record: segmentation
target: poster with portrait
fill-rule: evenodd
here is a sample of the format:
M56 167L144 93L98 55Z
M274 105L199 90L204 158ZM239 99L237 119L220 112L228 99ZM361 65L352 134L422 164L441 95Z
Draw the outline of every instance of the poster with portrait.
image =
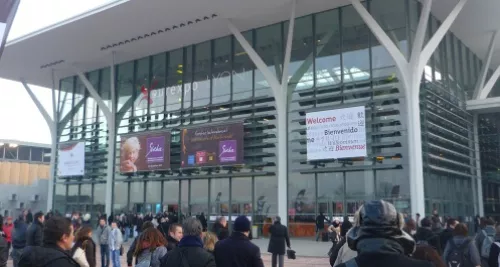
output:
M84 176L85 164L85 142L68 142L59 144L58 148L57 167L57 174L59 177L80 176Z
M132 173L140 171L153 171L166 170L170 169L170 143L171 137L170 132L149 132L145 133L140 133L121 136L120 149L120 173Z
M235 123L231 124L203 127L188 129L183 129L181 133L181 167L187 168L191 167L212 166L234 165L243 164L243 144L244 130L243 123Z

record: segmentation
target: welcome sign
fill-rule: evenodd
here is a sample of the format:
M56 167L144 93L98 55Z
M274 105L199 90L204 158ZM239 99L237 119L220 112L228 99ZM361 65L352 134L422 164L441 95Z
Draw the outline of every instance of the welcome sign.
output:
M170 132L150 132L146 133L142 133L126 135L121 135L120 152L120 169L121 173L132 173L140 171L166 170L170 169L170 138L171 140Z
M242 123L234 123L225 125L204 127L189 129L183 129L181 137L181 167L188 168L190 167L234 165L243 164L243 148L244 128Z

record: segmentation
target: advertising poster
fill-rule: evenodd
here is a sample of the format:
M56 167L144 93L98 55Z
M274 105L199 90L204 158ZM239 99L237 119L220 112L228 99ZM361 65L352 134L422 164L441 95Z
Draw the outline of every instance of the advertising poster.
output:
M58 154L57 161L57 174L59 177L78 176L83 176L85 167L85 142L72 142L70 143L65 143L59 144Z
M366 146L365 106L356 107L324 111L306 113L307 141L307 160L336 159L358 157L363 157L367 155Z
M121 135L120 156L120 173L132 173L140 171L166 170L170 169L170 141L171 139L170 132L152 132L148 133L143 133L128 135Z
M224 125L187 129L183 129L181 137L181 167L196 167L205 166L232 165L243 164L243 143L244 131L242 122Z

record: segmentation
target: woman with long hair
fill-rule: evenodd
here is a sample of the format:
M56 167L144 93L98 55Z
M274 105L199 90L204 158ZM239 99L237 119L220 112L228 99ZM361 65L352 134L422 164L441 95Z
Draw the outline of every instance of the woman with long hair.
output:
M137 259L137 264L135 266L160 267L160 259L168 252L166 247L167 242L161 232L155 228L147 228L138 238L137 243L135 249L134 255Z
M215 244L218 242L218 239L216 235L212 232L205 232L203 236L204 249L206 250L213 255L214 255Z
M96 245L92 239L92 228L88 226L82 226L76 234L75 239L75 243L72 249L73 260L74 258L81 267L96 267Z
M446 265L441 257L435 249L430 246L421 245L417 245L415 250L412 256L415 260L416 259L427 261L433 263L435 267L446 267Z

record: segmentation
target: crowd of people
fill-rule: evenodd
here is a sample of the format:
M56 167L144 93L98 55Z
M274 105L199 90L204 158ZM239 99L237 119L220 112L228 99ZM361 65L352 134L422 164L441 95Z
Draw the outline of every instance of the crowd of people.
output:
M5 267L10 254L14 267L42 266L53 267L96 267L99 261L102 267L121 267L121 257L126 257L127 266L148 267L242 267L264 267L259 247L251 242L251 221L245 216L238 216L233 223L232 232L228 231L227 217L221 216L209 230L204 215L182 218L182 224L176 214L141 215L125 214L97 217L98 225L93 225L89 214L72 213L65 216L61 214L25 211L14 220L10 217L0 219L0 267ZM412 219L398 212L392 204L381 200L367 202L355 213L352 223L347 216L341 221L335 219L327 229L328 235L333 244L329 252L331 266L352 267L404 266L409 267L499 267L500 251L500 227L490 218L478 218L474 236L469 233L468 226L459 219L450 218L442 219L436 211L429 217ZM272 255L272 267L284 267L284 256L292 251L287 227L281 224L281 218L276 216L269 230L270 236L268 250ZM326 218L321 213L317 218L318 232L322 232L320 228ZM128 238L133 238L128 250L124 252L124 244ZM99 250L100 259L96 258Z

